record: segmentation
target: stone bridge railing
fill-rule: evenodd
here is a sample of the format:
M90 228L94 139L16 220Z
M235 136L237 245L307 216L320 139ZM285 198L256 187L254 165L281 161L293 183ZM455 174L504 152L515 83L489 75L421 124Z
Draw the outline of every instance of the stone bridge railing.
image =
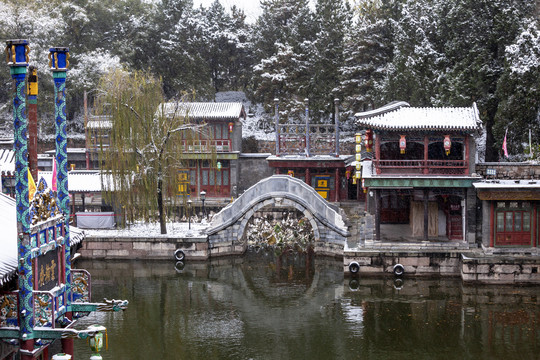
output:
M234 254L240 254L246 250L245 231L248 222L258 210L268 206L276 207L291 208L298 210L310 221L314 234L315 240L314 249L315 253L329 255L342 255L345 240L350 235L338 209L326 201L311 187L299 179L286 175L274 175L259 182L251 187L232 203L225 207L213 218L207 231L209 246L210 256Z

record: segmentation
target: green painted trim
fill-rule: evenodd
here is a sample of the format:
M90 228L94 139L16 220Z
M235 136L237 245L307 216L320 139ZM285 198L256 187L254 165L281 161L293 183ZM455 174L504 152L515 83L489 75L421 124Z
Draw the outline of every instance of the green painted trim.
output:
M2 328L4 329L0 329L0 339L17 339L20 337L20 333L18 328L12 328L14 329L8 328Z
M29 97L28 96L27 103L30 104L36 104L37 106L37 99L32 99Z
M100 304L92 303L73 303L72 301L71 306L71 311L74 312L92 312L97 311L98 305Z
M477 179L456 179L422 178L365 178L364 181L366 187L419 187L423 188L436 187L472 187L473 182L477 181Z
M27 72L27 67L25 66L11 66L10 69L10 73L11 75L26 74Z
M211 154L205 153L183 153L181 156L182 159L191 160L211 160ZM226 153L224 154L218 153L216 157L216 161L223 160L236 160L239 158L239 154L235 153L229 154L231 153Z
M53 71L53 78L66 78L67 72L65 71Z

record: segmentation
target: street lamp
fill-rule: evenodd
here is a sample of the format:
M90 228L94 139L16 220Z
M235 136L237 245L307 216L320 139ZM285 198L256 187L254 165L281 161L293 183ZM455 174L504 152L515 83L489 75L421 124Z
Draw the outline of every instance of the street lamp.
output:
M202 202L202 207L203 215L206 219L205 205L205 201L206 193L204 190L200 192L200 198Z
M189 199L187 200L188 212L188 228L190 231L191 227L191 209L192 203L191 199Z

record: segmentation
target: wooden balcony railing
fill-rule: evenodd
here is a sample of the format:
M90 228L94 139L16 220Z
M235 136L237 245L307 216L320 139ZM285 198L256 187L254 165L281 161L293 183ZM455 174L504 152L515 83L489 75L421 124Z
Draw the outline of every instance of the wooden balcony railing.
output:
M233 151L232 148L231 140L226 139L222 140L192 140L188 141L183 139L183 151L186 153L198 153L202 152L204 153L211 152L214 148L216 152L228 152Z
M375 168L377 174L408 174L431 175L468 175L468 162L465 160L375 160Z

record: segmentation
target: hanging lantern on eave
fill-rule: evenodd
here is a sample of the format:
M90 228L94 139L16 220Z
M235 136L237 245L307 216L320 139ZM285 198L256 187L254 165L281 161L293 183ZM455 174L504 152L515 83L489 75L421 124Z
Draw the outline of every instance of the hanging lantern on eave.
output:
M350 178L351 172L350 170L346 170L346 172L345 172L347 180L351 179Z
M233 122L229 122L228 124L229 132L231 133L233 132L234 124Z
M361 144L362 140L362 134L360 133L356 133L355 136L355 140L356 144Z
M406 148L406 135L400 135L399 145L400 147L400 152L401 154L405 154Z
M451 146L451 142L450 135L445 135L443 143L446 155L448 156L450 154Z
M365 135L365 143L366 151L368 152L372 152L373 148L373 132L371 129L367 129Z

